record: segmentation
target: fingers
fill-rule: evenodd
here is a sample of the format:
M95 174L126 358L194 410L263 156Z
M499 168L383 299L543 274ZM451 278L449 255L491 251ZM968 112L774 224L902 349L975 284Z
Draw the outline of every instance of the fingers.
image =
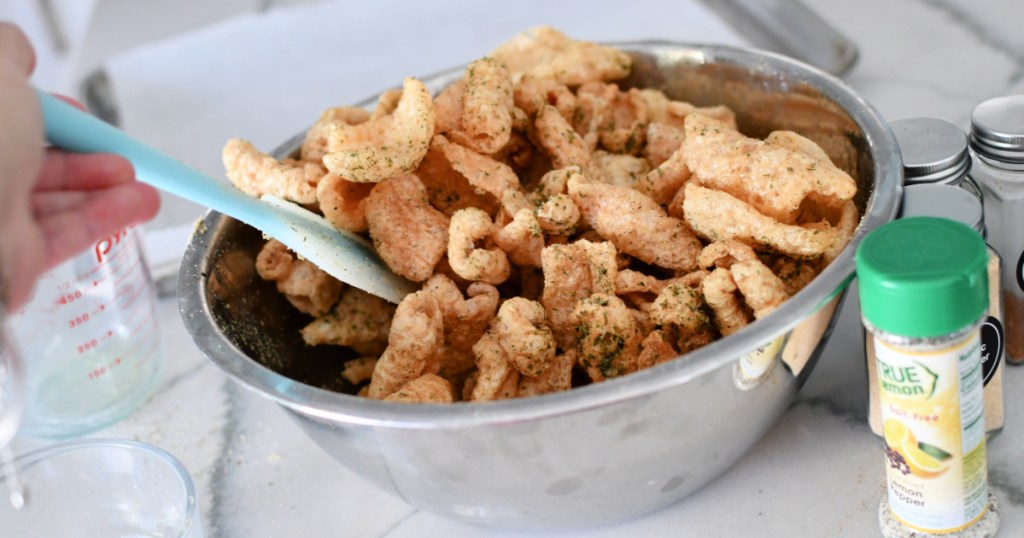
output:
M147 185L136 183L126 183L103 190L88 192L84 197L63 199L63 210L38 217L38 224L42 235L45 239L47 266L52 266L92 245L97 239L111 234L125 227L151 219L159 208L159 196L155 189ZM38 207L40 214L46 213Z
M31 74L34 69L36 59L34 50L27 37L20 28L10 23L0 21L0 61L5 61L14 66L18 71L27 75Z
M71 153L56 149L47 149L44 161L35 190L37 192L76 191L84 191L101 189L133 182L135 178L134 168L127 160L119 156L108 154L83 154Z

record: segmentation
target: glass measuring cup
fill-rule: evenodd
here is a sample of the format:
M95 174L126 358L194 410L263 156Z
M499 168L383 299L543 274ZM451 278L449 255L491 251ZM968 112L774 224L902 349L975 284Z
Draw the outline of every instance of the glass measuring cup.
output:
M43 275L37 283L34 297L21 309L10 316L10 332L22 353L27 383L22 431L35 437L62 438L83 434L113 423L134 410L149 396L162 370L164 362L156 313L156 290L141 250L138 230L128 228L102 239L85 251Z

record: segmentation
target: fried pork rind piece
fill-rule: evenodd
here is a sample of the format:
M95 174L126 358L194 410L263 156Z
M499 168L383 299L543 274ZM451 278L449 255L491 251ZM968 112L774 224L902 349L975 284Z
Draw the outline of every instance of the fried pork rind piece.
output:
M372 113L369 118L371 120L393 114L399 103L404 89L394 88L386 91L380 94L376 105Z
M694 288L678 282L673 282L664 287L651 306L649 312L652 321L658 325L675 325L691 332L699 330L708 325L709 321L707 314L702 310L704 301L700 292Z
M644 337L632 312L623 301L614 295L596 293L578 302L573 311L577 341L578 361L586 370L593 381L598 382L637 371L639 367L638 361L641 343Z
M563 353L556 355L545 370L539 376L532 376L520 375L517 397L525 397L563 391L571 389L572 373L573 368L577 361L578 354L575 349L570 349Z
M290 159L278 160L257 150L250 142L236 138L228 141L223 149L222 157L228 179L239 189L252 196L272 195L301 204L311 204L316 202L316 185L327 171L318 163L303 162Z
M735 240L726 240L713 243L704 248L699 258L701 265L707 267L715 266L729 270L733 281L742 295L747 306L753 311L755 318L759 319L767 315L788 298L790 294L786 283L765 265L750 246Z
M641 343L641 351L638 357L638 362L640 369L648 368L656 364L670 360L679 356L679 354L672 345L670 339L665 335L666 331L657 329L648 333Z
M536 116L544 106L549 105L554 106L566 121L571 121L576 105L576 97L566 85L551 79L525 76L515 85L513 92L514 104L525 113L528 117L532 118Z
M587 125L587 131L596 133L601 147L613 153L638 154L645 143L646 131L648 121L647 104L639 90L635 89L620 91L617 85L592 82L581 87L576 94Z
M560 32L548 26L539 26L517 35L494 50L490 55L508 66L513 81L517 82L525 76L548 78L569 86L577 86L592 81L608 81L622 79L630 73L632 61L629 55L621 51L589 42L572 40Z
M642 154L652 166L659 166L670 158L682 144L685 136L683 129L662 122L651 122L647 125L646 138L647 142L643 149Z
M425 187L415 175L408 174L376 184L364 204L369 233L378 254L395 273L415 282L423 282L432 275L435 267L447 251L449 218L429 205Z
M556 346L552 332L548 326L543 304L520 297L513 297L502 303L493 324L499 343L506 353L506 358L522 375L534 377L543 374L555 356Z
M414 171L426 153L434 130L435 116L430 91L416 78L405 78L402 95L393 113L358 125L332 125L328 133L328 152L323 158L324 165L334 174L355 182L378 182Z
M276 240L271 239L262 248L256 259L256 269L261 278L276 282L277 290L282 293L293 306L301 312L316 317L323 316L337 300L344 287L343 283L335 279L306 260L299 259L283 244Z
M736 294L738 289L732 277L730 270L723 268L716 268L708 276L703 279L701 286L705 301L712 310L715 324L720 334L724 337L734 333L749 324L751 320Z
M385 401L405 403L419 403L445 404L454 402L453 388L447 380L437 375L428 373L408 382L395 392L384 398Z
M486 192L471 185L464 175L455 170L447 157L438 145L432 143L431 147L417 169L415 175L420 178L427 190L430 205L449 216L459 209L470 207L476 207L484 210L489 214L494 214L499 209L499 204L490 193Z
M422 287L434 296L440 307L444 328L444 348L438 374L445 378L460 392L466 376L475 366L475 358L471 349L484 333L497 310L500 295L495 287L485 283L473 283L468 286L465 297L453 281L442 274L435 274Z
M449 238L447 247L448 261L455 273L466 280L484 282L491 284L500 284L509 278L511 268L506 253L498 248L477 247L477 244L489 240L499 229L484 211L474 208L465 208L452 215L448 232Z
M341 375L345 380L354 385L358 385L371 379L373 371L378 360L376 357L361 357L349 360L344 365Z
M660 90L651 88L639 89L641 96L645 102L649 121L671 126L679 129L683 129L686 116L695 113L700 113L718 120L736 130L735 112L723 105L704 107L697 107L688 102L671 100Z
M464 176L469 183L476 189L478 194L486 193L491 195L498 201L502 200L504 193L510 190L519 190L520 186L519 179L515 173L509 166L460 145L449 142L444 136L438 135L431 140L431 149L441 152L449 162L454 170Z
M302 145L300 149L300 160L320 163L327 152L328 142L328 134L332 125L357 125L370 120L370 114L364 109L357 107L344 106L330 108L324 111L319 118L307 131Z
M684 145L687 165L702 185L723 191L749 204L763 214L785 224L795 223L803 200L811 195L836 201L834 205L852 199L857 189L856 184L850 176L836 167L827 159L821 160L801 151L794 151L780 145L749 138L720 122L702 114L692 114L686 117L685 126L686 133Z
M304 341L311 346L326 344L350 347L362 355L379 355L386 348L391 325L391 320L395 312L395 306L380 298L353 287L348 287L330 312L305 326L301 331Z
M507 254L512 263L523 266L541 267L541 252L545 245L544 235L542 225L532 210L528 209L522 209L517 211L511 222L496 232L493 236L494 243Z
M465 78L460 78L446 87L434 98L433 103L435 118L434 135L440 134L447 135L460 129L466 82Z
M835 228L837 232L837 238L833 243L823 254L823 262L827 264L834 260L849 243L852 238L860 219L860 214L854 202L846 201L839 210L840 215Z
M583 220L603 237L615 244L616 248L646 263L669 269L689 271L697 268L696 258L702 247L700 242L681 220L669 217L657 202L633 189L600 183L589 183L580 176L575 176L569 180L569 194L580 210Z
M520 374L507 359L507 355L500 343L500 338L492 327L473 345L473 352L476 357L477 371L466 384L469 394L469 401L487 401L513 398L517 397Z
M535 132L541 149L551 160L553 169L560 169L575 165L585 169L589 169L591 154L591 149L587 144L585 140L561 115L556 108L550 105L546 105L538 112L535 124Z
M673 210L673 206L677 204L676 197L691 176L690 170L685 163L685 153L680 146L668 159L642 177L634 188L662 205L669 205L668 214L674 218L681 218L681 209L677 206L678 214ZM677 205L681 205L680 199Z
M369 183L357 183L346 180L333 174L329 173L323 176L316 188L316 195L320 209L326 219L337 228L355 233L367 231L367 224L364 203L375 184Z
M504 148L509 141L512 130L513 91L508 69L500 62L489 56L469 63L464 73L465 87L460 118L460 128L449 133L456 142L483 154L493 154Z
M375 399L384 399L409 382L426 373L433 373L439 366L440 354L443 348L443 322L440 308L434 298L429 292L421 290L406 296L396 309L388 339L388 346L377 362L368 390L368 397Z
M579 209L567 194L557 194L546 199L537 209L536 218L541 229L550 234L557 235L569 235L574 232L581 218Z
M594 293L614 294L617 269L614 246L609 242L594 243L586 240L581 240L571 244L552 244L542 250L542 265L544 280L541 302L544 306L548 320L559 347L567 350L575 341L575 323L573 312L577 302L588 297Z
M752 309L756 319L764 318L789 298L785 283L766 266L758 260L733 263L730 269L734 281L748 307Z
M638 188L639 184L651 170L649 162L645 159L626 154L609 153L601 150L592 153L590 171L595 179L605 183L634 188Z
M767 247L788 255L800 258L816 257L824 253L837 242L838 234L836 229L825 227L815 227L784 224L762 214L746 203L726 193L697 185L693 181L685 185L685 198L682 205L686 221L696 233L712 241L735 239L751 244Z

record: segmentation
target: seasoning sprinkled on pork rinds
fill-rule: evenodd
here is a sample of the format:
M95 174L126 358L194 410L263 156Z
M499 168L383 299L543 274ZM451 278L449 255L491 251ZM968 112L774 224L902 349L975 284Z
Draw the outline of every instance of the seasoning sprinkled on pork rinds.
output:
M426 153L434 130L435 117L430 91L416 78L405 78L402 94L394 113L357 125L332 125L328 135L328 152L323 159L324 165L332 172L351 181L364 182L377 182L414 171Z
M647 263L670 269L689 271L697 268L696 259L702 247L700 242L682 221L667 216L664 210L652 199L633 189L600 183L590 183L579 177L573 177L569 183L569 194L580 210L584 221L592 227L603 237L615 244L616 248Z
M565 349L575 341L575 322L572 314L577 302L588 297L594 293L614 294L617 269L615 261L615 247L609 242L593 243L586 240L582 240L566 245L554 244L544 248L541 255L544 280L541 302L545 308L548 320L559 346Z
M449 142L443 135L434 136L431 142L431 150L438 150L447 158L453 169L464 176L470 185L481 191L488 193L496 199L500 201L507 190L518 190L520 186L518 177L510 167L487 156L480 154L460 145Z
M378 361L368 389L368 397L375 399L384 399L410 381L437 367L443 343L443 323L440 308L432 295L425 291L418 291L405 297L396 309L388 339L388 346Z
M765 215L785 224L795 223L803 199L812 193L835 199L837 204L852 199L857 189L854 179L827 160L820 160L802 151L796 151L750 138L716 120L700 114L692 114L686 117L685 126L686 134L684 143L686 162L691 171L704 186L721 190L749 204Z
M715 324L720 334L724 337L734 333L750 323L750 318L736 294L738 289L729 269L717 268L704 278L701 284L702 291L706 302L713 312Z
M632 66L632 59L625 52L590 42L573 40L549 26L539 26L519 34L492 51L491 56L507 65L514 83L526 75L542 78L549 78L570 86L577 86L586 82L618 80L628 75Z
M577 361L578 354L575 349L570 349L565 352L557 355L551 360L549 365L539 376L532 376L520 375L517 397L524 397L563 391L571 389L572 373L573 368Z
M700 235L714 241L729 239L738 239L744 242L770 248L795 257L807 258L821 255L833 245L839 235L835 229L825 227L815 228L781 223L760 213L744 202L724 192L706 188L691 182L686 184L683 212L690 227Z
M379 355L386 347L392 319L396 306L380 298L353 287L348 287L330 312L316 319L301 330L302 337L307 344L312 346L326 344L350 347L362 355Z
M643 335L632 312L621 299L614 295L602 294L595 294L578 302L573 312L575 324L579 363L585 368L593 381L598 382L630 373L638 370L638 359Z
M255 264L258 273L263 279L275 281L277 288L297 310L315 317L323 316L338 299L344 287L343 283L335 279L308 261L296 257L284 244L272 239L265 244L257 256Z
M495 154L509 142L512 130L512 119L513 97L512 86L508 69L500 62L489 56L469 63L465 71L464 79L466 84L460 119L460 128L449 133L453 140L467 147L484 154Z
M416 176L410 174L385 181L376 185L364 202L369 232L376 250L383 260L395 273L415 282L423 282L432 275L435 267L447 251L449 218L430 206L425 188Z
M303 162L290 159L278 160L257 150L250 142L238 138L229 140L223 148L222 157L228 179L238 188L247 194L254 196L271 195L301 204L311 204L316 202L316 185L327 171L318 163Z
M536 134L542 150L551 160L554 169L560 169L575 165L585 169L589 168L590 160L590 151L584 139L559 113L557 109L550 105L546 105L538 112L535 124Z
M399 389L385 398L385 401L404 403L415 403L422 404L426 403L441 404L453 403L454 399L453 390L448 381L437 375L428 373L408 382Z
M476 357L477 371L472 383L467 382L467 387L471 387L470 400L475 401L487 401L513 398L517 396L520 374L507 359L507 354L500 344L500 338L492 327L473 345L473 352Z

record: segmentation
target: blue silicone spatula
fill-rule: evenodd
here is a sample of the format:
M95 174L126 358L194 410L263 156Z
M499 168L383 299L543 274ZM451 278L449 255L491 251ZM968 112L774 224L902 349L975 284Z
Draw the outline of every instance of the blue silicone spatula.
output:
M298 254L337 279L396 304L417 288L415 284L395 274L378 256L366 240L356 235L336 228L322 217L297 205L274 196L265 195L259 199L247 195L228 183L211 178L141 142L119 130L51 95L37 91L43 113L47 138L54 146L71 151L85 153L111 153L123 156L134 165L137 178L161 190L189 200L239 220L280 241Z

